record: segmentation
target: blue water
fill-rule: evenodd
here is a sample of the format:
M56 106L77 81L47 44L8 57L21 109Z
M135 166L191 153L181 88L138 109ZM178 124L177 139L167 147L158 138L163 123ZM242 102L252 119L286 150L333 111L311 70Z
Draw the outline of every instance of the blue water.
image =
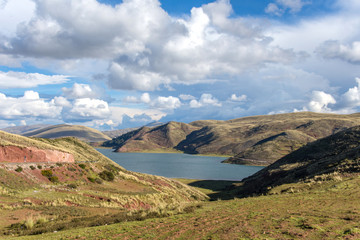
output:
M158 153L116 153L111 150L113 149L96 149L100 152L127 170L173 178L201 179L206 180L241 180L246 177L249 176L263 168L264 167L227 164L222 163L220 162L226 158L220 157L203 156L184 154Z

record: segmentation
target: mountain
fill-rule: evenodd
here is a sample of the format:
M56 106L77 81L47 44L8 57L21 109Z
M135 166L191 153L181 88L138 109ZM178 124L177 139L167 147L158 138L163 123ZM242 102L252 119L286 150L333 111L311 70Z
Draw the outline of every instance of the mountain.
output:
M174 147L178 145L190 133L198 128L188 124L176 122L169 122L169 123L156 127L151 128L149 127L143 127L134 131L130 132L112 140L104 143L103 146L108 147L114 147L119 152L125 152L148 151L175 151Z
M10 133L17 134L21 135L27 132L28 132L36 130L47 127L48 127L52 125L44 124L35 124L37 125L32 125L20 126L8 127L0 130Z
M170 151L176 150L192 154L212 154L234 156L223 162L229 163L263 165L268 165L280 158L308 143L335 133L340 131L360 124L360 114L341 115L335 114L325 114L306 112L248 117L240 118L226 121L206 120L192 122L188 124L171 122L155 128L142 128L128 133L120 137L105 143L104 146L112 147L120 151L128 152L135 151L149 151L153 150ZM171 128L167 127L170 125L174 126Z
M122 135L135 130L139 128L126 128L126 129L110 130L106 131L102 131L102 133L106 135L111 138L111 139L116 138Z
M97 130L88 127L77 125L73 125L62 124L58 125L54 125L39 129L21 134L24 136L30 137L45 138L52 138L71 137L75 137L86 142L98 142L110 140L111 138Z
M345 176L347 177L360 173L360 126L356 126L319 140L309 143L305 146L285 156L274 163L263 169L251 176L243 180L242 191L246 193L254 193L258 194L267 192L273 188L281 185L300 182L309 182L319 180L325 180L340 179Z
M29 138L0 131L0 176L1 210L0 235L14 235L37 234L44 232L50 232L77 227L95 226L137 219L175 214L186 210L188 206L200 200L206 199L205 195L190 187L179 182L162 177L132 172L126 170L98 152L87 144L73 137L51 139Z

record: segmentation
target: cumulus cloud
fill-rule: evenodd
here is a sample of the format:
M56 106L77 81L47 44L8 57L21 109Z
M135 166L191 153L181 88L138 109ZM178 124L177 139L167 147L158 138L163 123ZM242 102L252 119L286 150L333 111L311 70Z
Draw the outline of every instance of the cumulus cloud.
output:
M141 102L146 103L150 103L151 101L151 99L149 93L143 93L140 98Z
M223 105L217 99L212 96L212 94L202 94L199 101L197 100L191 100L190 103L190 107L193 108L199 108L205 106L214 106L219 107Z
M276 0L276 3L269 3L266 8L265 11L266 13L273 14L279 16L283 15L288 9L292 14L299 12L300 12L304 5L309 4L308 2L305 2L301 0Z
M63 87L62 90L65 96L70 99L85 98L93 98L97 96L98 94L87 84L82 84L74 83L74 85L70 88Z
M62 60L95 59L103 59L109 61L108 76L108 85L115 89L132 89L146 91L152 91L158 89L162 86L167 87L174 83L189 84L219 80L226 80L243 72L260 67L269 62L290 63L297 55L291 50L283 49L277 46L270 46L271 39L264 34L261 23L240 17L236 18L231 17L232 8L229 0L221 0L192 9L190 16L173 18L162 9L159 0L140 0L124 1L114 7L92 0L52 1L38 0L36 14L32 19L19 25L16 37L8 37L0 48L0 53L19 56ZM296 9L295 5L290 5L292 9Z
M194 96L187 94L180 94L179 97L180 99L186 101L190 100L194 100L196 98Z
M63 119L64 119L68 121L87 121L95 119L104 119L110 116L111 113L107 102L103 101L103 100L87 98L81 98L79 99L75 99L71 108L64 111L63 112Z
M330 40L323 43L317 48L316 53L322 57L331 59L335 58L355 64L360 64L360 41L355 41L350 44L346 45L342 44L338 41L332 41Z
M330 107L327 105L331 104L335 104L337 102L336 101L333 96L322 91L313 91L312 94L311 100L308 104L308 106L304 108L305 111L320 112L324 113L332 111Z
M0 119L14 119L31 117L42 118L56 118L60 115L62 108L56 105L53 100L47 101L44 99L40 98L38 93L33 91L25 91L24 96L18 98L8 97L4 94L0 93Z
M6 72L0 71L0 88L24 88L35 87L40 85L57 84L68 82L70 77L69 76L61 75L47 75L36 73L32 73L18 72L10 71Z
M237 96L236 94L232 94L229 100L239 102L245 101L247 100L247 96L243 94L244 95Z
M163 109L175 109L180 107L181 106L181 102L179 98L171 96L167 97L158 96L151 104L151 106L156 108Z

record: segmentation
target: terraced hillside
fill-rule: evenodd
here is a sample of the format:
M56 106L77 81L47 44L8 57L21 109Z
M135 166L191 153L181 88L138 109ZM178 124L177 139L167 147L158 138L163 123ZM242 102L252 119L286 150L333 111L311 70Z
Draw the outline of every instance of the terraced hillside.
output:
M113 147L118 151L130 152L137 151L149 151L153 149L164 151L173 151L175 150L193 154L212 154L234 156L225 161L226 163L267 165L308 143L354 126L360 125L360 114L343 115L331 114L323 114L307 112L249 117L247 117L226 121L205 120L201 121L196 121L189 124L171 122L162 126L153 129L145 127L121 136L108 142L103 146Z
M62 124L58 125L54 125L32 131L27 132L20 135L31 137L44 138L48 138L52 139L54 138L69 137L75 137L83 141L88 142L98 142L107 141L111 139L110 137L95 129L83 126L77 125L73 125Z
M75 138L45 139L33 139L0 131L0 216L0 232L4 235L25 235L72 228L107 224L117 222L178 213L187 210L191 204L206 199L205 195L192 188L173 180L155 176L131 172L126 170L101 154L87 144ZM40 156L47 155L48 151L57 153L58 159L52 156L51 161L43 161ZM29 156L22 161L17 158L17 152L26 153L28 149L34 158ZM66 161L61 156L71 156L72 161Z

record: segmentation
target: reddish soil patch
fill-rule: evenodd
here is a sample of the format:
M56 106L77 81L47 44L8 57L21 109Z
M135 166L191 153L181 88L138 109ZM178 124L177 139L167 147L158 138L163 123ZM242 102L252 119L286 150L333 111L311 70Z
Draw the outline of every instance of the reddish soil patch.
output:
M68 153L63 152L54 150L44 150L33 147L25 147L23 148L15 146L0 146L0 162L21 163L38 162L36 163L45 162L67 162L71 163L75 162L73 155Z

